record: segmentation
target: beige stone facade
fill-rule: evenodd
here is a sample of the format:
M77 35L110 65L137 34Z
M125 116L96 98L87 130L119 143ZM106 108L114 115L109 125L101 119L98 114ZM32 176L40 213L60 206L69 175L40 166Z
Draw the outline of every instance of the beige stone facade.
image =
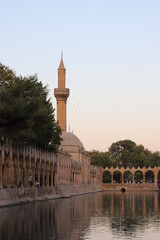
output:
M92 170L85 169L89 167L83 162L77 161L71 158L69 154L63 152L59 152L56 156L54 153L49 153L35 148L29 147L14 148L11 144L6 142L7 143L0 144L0 190L11 190L16 189L19 193L21 188L24 195L29 191L28 197L36 197L35 193L39 194L38 191L42 193L46 191L45 189L51 189L55 196L64 194L58 190L63 187L70 189L67 194L74 194L71 187L82 186L86 184L91 187L92 190L100 188L101 184L101 178L97 167ZM32 186L30 186L29 181L29 176L32 176ZM0 200L4 200L4 197L2 196L2 192L0 192ZM89 170L89 173L85 174L86 170ZM39 190L43 188L43 191ZM91 174L92 177L90 177L90 172ZM37 186L37 182L39 185ZM17 196L13 196L16 198Z

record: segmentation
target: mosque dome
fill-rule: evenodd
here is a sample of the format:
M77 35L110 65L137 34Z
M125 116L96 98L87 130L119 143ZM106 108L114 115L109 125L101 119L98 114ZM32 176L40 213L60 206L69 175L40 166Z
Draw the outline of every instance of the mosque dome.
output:
M84 149L84 147L82 143L76 135L70 132L62 132L62 139L61 146L70 146L77 147L79 148Z
M78 155L77 155L79 152L84 150L84 147L82 143L76 135L70 132L62 132L62 140L60 148L61 150L68 153L76 160L78 160L80 158L78 156L78 159L77 158Z

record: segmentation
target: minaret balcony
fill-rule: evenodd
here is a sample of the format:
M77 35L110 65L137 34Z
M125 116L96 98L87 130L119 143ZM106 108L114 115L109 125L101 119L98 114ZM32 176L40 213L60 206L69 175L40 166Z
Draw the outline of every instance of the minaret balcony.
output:
M55 88L54 91L54 95L56 98L57 99L62 99L66 100L69 96L70 90L67 88L62 89L64 88L60 89L61 88Z

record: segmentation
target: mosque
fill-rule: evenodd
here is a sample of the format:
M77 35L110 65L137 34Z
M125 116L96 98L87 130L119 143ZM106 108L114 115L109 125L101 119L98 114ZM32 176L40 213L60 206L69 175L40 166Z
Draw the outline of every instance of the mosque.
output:
M80 168L81 170L78 182L82 184L87 184L93 182L100 185L101 181L101 177L99 172L97 168L92 166L90 166L90 158L85 150L83 145L82 143L76 135L70 132L67 132L66 122L67 118L67 100L69 96L70 92L70 89L66 88L66 70L64 66L63 57L61 53L61 58L58 70L58 88L54 88L54 95L57 101L57 120L62 130L62 140L60 148L60 151L70 155L73 160L80 164Z
M0 143L0 203L7 200L12 202L16 201L16 203L21 199L29 201L25 199L51 199L56 197L79 194L98 191L102 189L102 169L94 166L90 166L90 158L85 150L83 145L76 135L66 131L67 105L67 100L70 92L68 88L66 88L65 69L62 56L58 70L58 87L53 91L57 101L57 120L62 130L62 141L57 154L46 152L41 149L39 149L29 146L14 147L11 142ZM29 178L32 179L32 184L29 183ZM38 187L36 187L36 183L39 183Z

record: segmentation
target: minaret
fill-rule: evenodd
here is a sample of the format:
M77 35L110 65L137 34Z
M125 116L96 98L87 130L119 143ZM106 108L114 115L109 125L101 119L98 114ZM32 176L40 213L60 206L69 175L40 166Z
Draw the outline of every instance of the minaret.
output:
M66 70L64 66L63 60L63 56L61 52L61 59L60 64L58 70L58 88L55 88L54 91L54 96L56 97L57 103L57 121L58 121L60 126L62 130L62 131L66 131L66 109L67 99L69 96L69 89L65 87L65 76Z

